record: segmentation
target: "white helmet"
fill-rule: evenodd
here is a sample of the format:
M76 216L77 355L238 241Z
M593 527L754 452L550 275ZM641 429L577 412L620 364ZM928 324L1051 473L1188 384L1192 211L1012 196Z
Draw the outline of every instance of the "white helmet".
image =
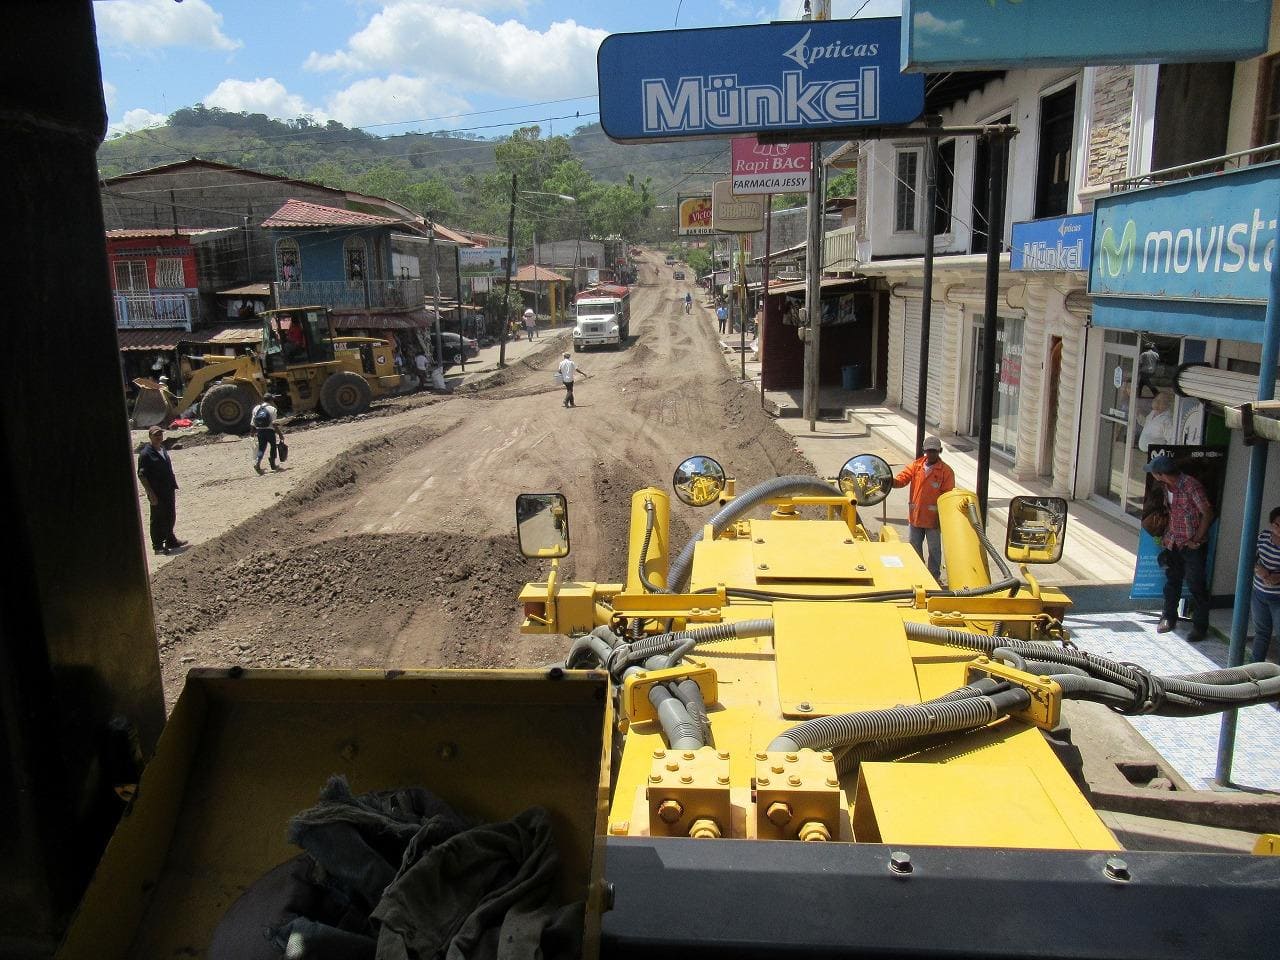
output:
M524 316L534 316L534 310L528 307L524 312Z

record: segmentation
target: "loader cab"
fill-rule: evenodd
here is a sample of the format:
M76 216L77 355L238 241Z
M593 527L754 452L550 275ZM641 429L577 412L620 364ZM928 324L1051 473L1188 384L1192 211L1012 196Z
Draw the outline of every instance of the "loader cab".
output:
M329 312L325 307L302 307L269 311L263 314L263 356L267 374L282 372L290 367L313 363L333 362L334 358L333 334Z

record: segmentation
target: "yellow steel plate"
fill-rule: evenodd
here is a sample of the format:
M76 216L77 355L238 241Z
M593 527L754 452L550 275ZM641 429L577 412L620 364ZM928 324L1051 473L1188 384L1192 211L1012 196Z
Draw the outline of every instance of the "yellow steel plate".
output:
M813 602L774 604L778 694L784 716L804 717L886 707L906 703L918 703L920 699L917 681L899 609L890 604Z
M859 842L1042 849L1115 849L1115 842L1094 815L1080 822L1061 809L1034 769L1028 766L904 763L862 763L854 809L854 836Z
M847 525L841 521L809 521L805 522L756 520L751 523L752 560L757 583L773 580L840 580L870 585L875 579L875 574L864 552L867 541L856 541Z

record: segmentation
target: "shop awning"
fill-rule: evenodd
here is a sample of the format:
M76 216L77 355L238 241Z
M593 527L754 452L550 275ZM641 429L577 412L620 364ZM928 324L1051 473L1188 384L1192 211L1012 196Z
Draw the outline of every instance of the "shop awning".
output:
M823 278L820 284L821 291L825 292L847 287L852 287L866 280L866 277L836 277L834 278ZM767 293L771 295L804 292L807 286L807 281L803 280L779 285L772 282Z
M258 298L269 298L271 294L271 288L269 283L251 283L248 284L215 292L217 296L224 296Z
M260 342L262 338L262 328L258 325L245 327L228 327L219 329L210 336L204 338L204 342L227 345L236 344L248 344Z
M180 340L198 339L199 335L182 329L116 329L119 348L122 352L131 351L167 351L174 350Z
M342 313L335 311L331 314L335 330L394 330L429 329L431 325L431 316L425 309L406 312L376 312Z

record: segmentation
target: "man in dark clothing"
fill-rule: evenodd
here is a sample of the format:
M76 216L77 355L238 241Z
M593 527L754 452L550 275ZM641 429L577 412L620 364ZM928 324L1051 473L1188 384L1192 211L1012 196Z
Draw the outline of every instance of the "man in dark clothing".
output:
M167 554L170 550L186 546L187 542L177 538L174 529L176 518L176 492L178 486L168 451L163 447L164 431L160 426L152 426L149 431L149 441L139 453L137 474L150 504L150 536L154 552L158 554Z
M1192 628L1187 637L1188 642L1198 642L1206 638L1209 624L1210 594L1206 574L1207 543L1215 514L1204 487L1197 479L1183 472L1171 457L1158 455L1143 468L1163 485L1169 519L1161 540L1163 564L1166 576L1162 617L1157 627L1157 633L1171 632L1176 626L1184 579L1187 584L1193 601Z

